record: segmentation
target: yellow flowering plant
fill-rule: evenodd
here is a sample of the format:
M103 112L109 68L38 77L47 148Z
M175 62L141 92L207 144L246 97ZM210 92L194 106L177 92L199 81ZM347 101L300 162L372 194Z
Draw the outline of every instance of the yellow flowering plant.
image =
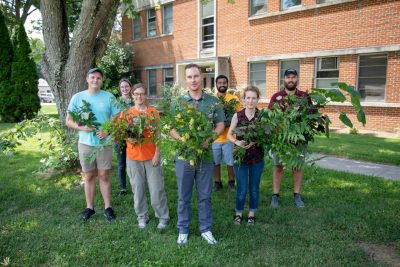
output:
M162 118L161 132L163 137L161 141L164 147L167 146L171 152L175 152L179 159L189 161L190 165L193 166L204 160L212 160L212 155L210 149L203 148L204 141L209 141L210 146L212 141L216 137L212 130L213 128L214 109L211 109L208 115L196 110L193 106L183 102L178 103L183 108L176 108L175 112L169 114ZM169 137L169 133L172 129L176 129L181 136L181 140L176 140Z

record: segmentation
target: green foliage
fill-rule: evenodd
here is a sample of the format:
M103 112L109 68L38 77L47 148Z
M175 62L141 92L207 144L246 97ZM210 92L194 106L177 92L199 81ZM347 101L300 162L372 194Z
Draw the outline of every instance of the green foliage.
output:
M24 119L31 119L36 115L40 108L40 101L38 95L38 76L36 72L36 65L30 56L31 50L25 30L23 26L19 25L16 29L13 38L14 53L13 60L11 67L11 78L10 86L5 87L7 91L2 96L6 95L7 98L0 101L2 120L8 122L18 122Z
M103 87L108 89L115 95L119 95L118 86L119 80L122 78L126 78L132 81L134 78L132 75L133 64L132 63L134 54L131 45L122 43L122 41L115 37L113 37L108 44L107 50L104 55L97 63L100 68L104 70L105 74L104 80Z
M79 126L86 126L90 128L94 127L96 128L101 125L97 121L97 119L90 106L91 105L88 101L82 100L82 106L80 107L72 107L74 108L72 112L70 111L69 110L69 114L74 122ZM95 130L93 130L93 134L95 137L96 133Z
M43 76L41 72L41 66L40 64L42 60L42 56L44 53L45 52L44 43L41 39L36 38L32 38L31 40L30 38L30 46L32 51L31 56L31 57L34 61L36 65L37 72L40 78L43 78Z
M162 137L160 141L163 147L167 148L168 150L163 152L166 159L170 159L176 154L180 160L187 160L193 166L204 160L210 160L212 156L210 149L204 149L203 145L205 141L211 142L212 138L216 137L212 131L213 127L213 123L212 120L215 115L215 109L210 110L208 116L197 110L192 106L182 101L177 101L174 111L161 118L161 127ZM181 137L180 141L174 139L169 136L169 132L173 129L176 129Z
M234 114L236 113L237 109L240 105L240 101L239 103L238 99L231 99L228 101L227 102L224 95L221 95L217 97L220 102L221 106L222 106L224 111L225 119L224 123L226 128L230 126L230 123Z
M358 129L356 128L350 128L349 130L349 134L357 135L358 133Z
M69 136L69 133L63 128L58 119L53 118L43 114L39 114L34 118L30 120L25 120L15 125L15 127L0 134L0 155L15 155L16 149L30 138L33 137L37 137L39 148L45 155L40 160L40 164L37 170L43 172L56 170L66 172L76 168L79 164L78 154L76 144L78 139L74 136Z
M7 27L5 23L5 17L0 9L0 37L1 35L0 42L0 119L4 118L4 116L8 113L5 106L9 100L8 101L9 92L11 91L10 86L11 70L11 66L13 58L13 49L9 33Z
M0 42L0 85L1 83L9 81L9 80L11 76L11 65L13 58L13 49L9 33L7 27L5 23L5 18L3 14L0 9L0 37L1 35Z

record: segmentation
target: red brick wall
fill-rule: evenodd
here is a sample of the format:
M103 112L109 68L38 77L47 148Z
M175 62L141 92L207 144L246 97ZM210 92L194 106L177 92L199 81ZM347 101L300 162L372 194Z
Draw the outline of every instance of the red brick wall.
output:
M364 111L366 114L367 122L364 128L379 131L395 132L397 127L400 127L400 107L388 107L384 108L378 107L364 107ZM344 128L346 126L339 120L337 110L345 112L349 117L353 123L355 128L363 129L363 126L357 122L356 115L353 108L349 106L329 106L324 110L329 116L332 122L332 126Z

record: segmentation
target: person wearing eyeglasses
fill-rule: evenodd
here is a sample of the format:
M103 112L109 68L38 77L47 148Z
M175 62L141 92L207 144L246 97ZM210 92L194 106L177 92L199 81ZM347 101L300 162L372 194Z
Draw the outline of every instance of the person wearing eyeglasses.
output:
M150 196L151 204L155 212L155 216L159 221L157 228L162 230L168 226L169 218L169 211L167 203L167 199L164 187L164 179L160 162L160 153L159 148L156 144L154 139L159 135L157 129L153 130L150 129L151 125L159 119L159 112L154 108L147 104L147 91L144 85L140 83L134 85L132 91L134 106L121 116L127 116L128 120L133 120L137 117L144 116L149 123L144 131L144 142L138 143L136 139L128 138L127 143L127 171L133 194L134 205L134 209L137 216L138 228L142 229L146 228L149 221L146 194L146 182L148 187Z

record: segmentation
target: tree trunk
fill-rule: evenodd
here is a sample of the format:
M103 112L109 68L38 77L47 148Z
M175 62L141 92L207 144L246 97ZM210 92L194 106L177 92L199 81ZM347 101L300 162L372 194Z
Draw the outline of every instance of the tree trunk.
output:
M85 76L88 70L95 65L95 60L103 55L110 37L114 20L116 16L119 0L83 0L80 16L73 33L73 37L69 43L67 15L65 1L61 0L40 0L40 7L43 23L43 33L45 45L45 51L42 64L43 73L51 88L54 94L61 124L64 124L68 105L72 95L87 88Z

